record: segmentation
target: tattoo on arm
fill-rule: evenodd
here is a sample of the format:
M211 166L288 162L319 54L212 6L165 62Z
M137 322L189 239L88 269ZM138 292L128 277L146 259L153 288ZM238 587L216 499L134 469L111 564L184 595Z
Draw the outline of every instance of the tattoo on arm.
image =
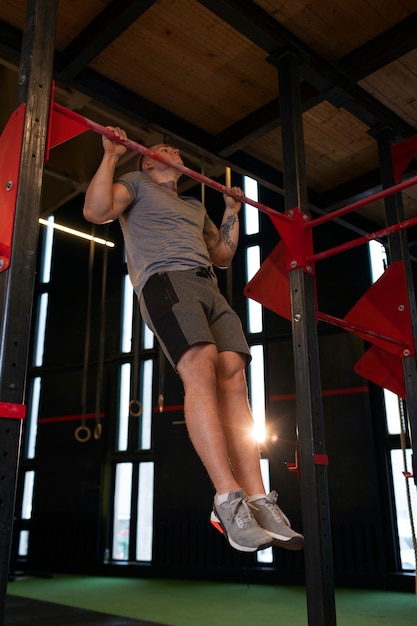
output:
M230 232L233 230L234 226L238 219L237 216L229 216L226 221L221 227L220 230L221 238L225 245L229 247L234 253L237 247L230 237Z
M220 233L214 225L210 218L209 219L207 215L204 230L204 234L203 232L204 237L210 256L214 254L220 241Z

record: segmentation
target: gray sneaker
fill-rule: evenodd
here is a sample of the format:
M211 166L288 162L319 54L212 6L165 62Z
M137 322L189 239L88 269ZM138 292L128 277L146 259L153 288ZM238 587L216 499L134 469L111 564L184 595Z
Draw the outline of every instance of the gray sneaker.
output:
M273 538L273 546L281 547L292 550L301 550L304 546L304 537L300 534L292 530L288 519L276 503L278 496L277 491L272 491L265 497L249 503L250 508L254 517L261 528Z
M220 505L213 504L213 510L211 514L210 520L216 529L223 533L231 546L240 551L247 552L253 552L267 548L273 544L273 540L268 532L262 529L257 522L252 514L247 501L247 497L242 489L229 493L227 501Z

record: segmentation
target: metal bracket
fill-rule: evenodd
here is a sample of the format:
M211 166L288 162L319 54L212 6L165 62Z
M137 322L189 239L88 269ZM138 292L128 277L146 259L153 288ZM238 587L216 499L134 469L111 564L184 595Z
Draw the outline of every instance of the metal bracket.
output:
M295 453L295 463L286 462L285 464L289 472L295 472L298 480L300 480L300 470L299 459L298 444L297 442L297 447Z
M0 272L4 271L9 267L10 262L18 185L24 122L25 116L25 104L22 104L11 116L0 137L0 211L1 215L0 226Z
M402 178L404 172L410 162L417 154L417 135L413 136L395 144L391 144L391 152L392 166L395 182L398 183Z
M70 111L54 103L55 85L56 84L52 83L51 91L49 119L45 155L45 161L49 160L50 150L55 147L89 130L82 117L70 116Z
M314 264L305 260L313 254L313 246L312 229L307 227L311 219L309 215L303 212L297 207L285 212L285 214L291 221L283 221L280 213L276 217L272 214L268 214L281 237L285 245L287 253L286 258L287 272L301 267L303 271L310 274L314 274Z
M295 472L299 481L300 479L300 472L299 459L298 444L295 454L295 463L286 462L285 464L289 472ZM323 453L314 453L313 457L315 465L329 466L329 459L327 454Z
M289 272L296 269L302 268L303 272L315 276L315 264L306 260L313 254L313 246L312 229L307 227L310 222L310 216L296 208L286 211L285 215L290 220L283 220L282 215L278 213L276 217L270 212L269 216L280 236L281 240L265 260L256 274L247 284L244 289L244 294L248 297L257 301L269 309L289 320L292 318L290 297Z

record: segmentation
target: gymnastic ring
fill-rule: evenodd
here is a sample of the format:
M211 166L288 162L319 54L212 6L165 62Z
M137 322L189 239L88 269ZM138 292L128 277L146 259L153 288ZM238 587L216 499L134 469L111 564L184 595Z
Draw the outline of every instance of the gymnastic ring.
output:
M129 402L129 414L134 417L139 417L142 413L142 405L140 401L134 399ZM131 407L135 407L136 405L137 409L135 410Z
M91 432L90 428L84 425L80 425L75 431L75 436L76 440L82 443L84 443L88 441L91 437ZM81 433L86 433L82 436Z
M94 431L94 439L96 440L100 439L102 432L102 425L101 423L97 423L95 426Z

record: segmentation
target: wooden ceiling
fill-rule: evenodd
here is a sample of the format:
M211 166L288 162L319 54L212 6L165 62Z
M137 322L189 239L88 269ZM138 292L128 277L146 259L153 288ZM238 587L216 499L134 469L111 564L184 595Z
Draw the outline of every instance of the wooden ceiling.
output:
M395 143L417 134L417 13L416 0L185 0L60 0L55 42L54 76L57 102L103 124L124 125L132 139L150 145L159 141L176 141L191 167L213 177L220 174L226 165L239 172L249 174L273 190L282 191L282 159L279 102L278 72L273 60L280 51L290 48L298 53L301 59L303 115L309 196L313 210L327 211L380 189L377 131L388 126ZM71 198L83 192L101 157L100 138L91 133L55 149L45 171L43 212L54 212ZM22 0L2 0L0 7L0 70L1 100L0 122L3 127L14 108L22 35L25 25L26 2ZM374 203L361 213L361 227L372 231L384 224L383 203ZM414 187L404 193L406 217L417 216L417 192ZM414 160L407 170L406 177L417 174ZM417 239L412 228L409 244L414 248Z

